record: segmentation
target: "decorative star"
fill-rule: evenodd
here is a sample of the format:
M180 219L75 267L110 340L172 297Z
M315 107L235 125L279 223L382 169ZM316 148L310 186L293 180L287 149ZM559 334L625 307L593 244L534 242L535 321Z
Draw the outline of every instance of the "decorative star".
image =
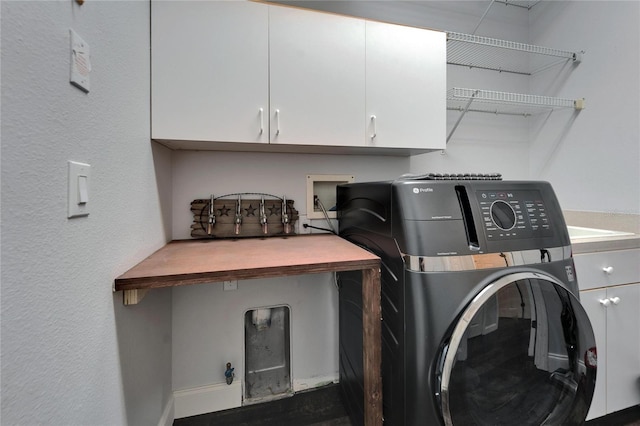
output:
M269 209L270 215L278 215L281 209L275 204L272 204L270 208Z
M221 216L229 216L228 213L231 210L228 208L226 208L226 205L222 205L224 206L220 209L218 209L218 215Z
M249 204L249 207L245 209L243 209L247 212L246 216L255 216L255 212L256 208L253 208L251 204Z

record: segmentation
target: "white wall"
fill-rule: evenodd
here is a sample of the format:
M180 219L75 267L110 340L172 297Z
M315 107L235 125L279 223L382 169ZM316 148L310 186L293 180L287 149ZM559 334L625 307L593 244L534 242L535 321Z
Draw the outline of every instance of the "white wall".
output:
M575 47L586 50L581 64L542 72L533 79L532 89L539 93L571 98L586 97L586 109L577 114L562 111L553 113L546 122L532 124L530 151L530 172L532 177L549 180L556 191L564 209L612 213L640 214L640 68L640 1L594 1L590 2L545 2L542 8L534 8L531 17L531 43L560 47Z
M408 171L409 157L366 156L348 155L277 154L265 153L196 151L174 151L173 156L173 239L190 239L190 226L193 220L193 215L190 210L190 203L197 198L208 198L212 193L217 197L231 193L262 192L279 196L286 196L288 200L293 200L295 209L302 215L306 215L306 183L308 174L337 174L354 175L356 180L362 182L376 180L393 179ZM314 225L326 227L325 219L314 221Z
M286 305L290 308L291 358L291 374L295 391L338 380L338 311L338 297L333 280L333 274L320 274L267 279L239 281L237 290L224 291L222 283L174 289L173 316L173 387L178 390L224 382L225 364L230 361L235 369L236 378L244 380L244 314L251 309Z
M411 161L411 171L415 173L426 172L456 173L465 172L487 173L496 172L501 173L505 179L528 179L528 138L529 118L517 116L502 116L470 112L463 116L458 127L454 129L455 124L462 115L459 111L447 111L447 136L451 135L445 153L435 152L413 157ZM472 2L424 2L433 10L428 16L430 24L444 30L477 35L528 43L528 11L523 8L496 3L492 5L487 1L474 1ZM520 75L448 65L447 74L448 88L458 87L520 93L527 93L529 89L529 77Z
M149 79L149 2L87 2L82 6L70 1L1 1L2 83L2 210L1 333L2 425L56 424L61 425L157 425L171 396L171 290L150 292L139 306L123 307L121 293L112 293L113 279L164 244L170 238L171 200L170 152L150 142ZM67 220L67 159L91 164L90 216ZM91 47L91 91L87 95L69 84L70 43L69 28L76 30Z
M227 361L234 365L237 379L244 380L244 330L243 315L247 310L264 306L287 305L291 306L291 364L294 389L298 390L338 379L338 366L337 295L332 274L317 274L274 279L240 281L236 291L223 291L221 283L203 286L177 287L173 289L173 385L176 390L191 388L224 382L224 367ZM175 239L190 238L190 225L193 219L189 204L195 199L240 192L264 192L294 200L294 205L301 215L306 215L306 174L346 174L355 176L356 181L367 181L379 179L392 179L409 170L409 157L380 157L376 156L287 154L176 151L173 155L173 235ZM324 220L314 220L313 225L326 227Z

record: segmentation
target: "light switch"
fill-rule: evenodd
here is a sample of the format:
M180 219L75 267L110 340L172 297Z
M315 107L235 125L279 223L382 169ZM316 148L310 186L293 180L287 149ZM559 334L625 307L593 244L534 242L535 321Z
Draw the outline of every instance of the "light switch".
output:
M88 189L87 176L80 175L79 177L78 175L78 204L86 204L88 201Z
M89 202L90 180L90 173L91 165L72 161L68 161L68 218L85 216L89 215Z

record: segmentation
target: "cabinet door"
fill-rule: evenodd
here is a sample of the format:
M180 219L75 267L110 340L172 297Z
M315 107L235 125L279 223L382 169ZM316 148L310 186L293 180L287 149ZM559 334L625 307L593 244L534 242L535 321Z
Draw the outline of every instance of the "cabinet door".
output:
M268 5L251 2L181 2L153 1L152 9L152 139L183 139L203 141L253 142L268 142Z
M593 327L597 345L598 367L595 394L587 419L595 418L640 404L640 284L630 284L581 292L581 301L588 315Z
M606 320L607 308L603 303L607 298L607 294L605 289L580 291L581 302L589 318L595 335L597 351L597 366L596 385L592 403L587 418L587 420L603 416L607 414L607 367L607 325Z
M367 109L365 118L367 126L366 145L380 147L423 148L442 149L446 148L446 33L377 22L366 22L366 71L367 75L366 96Z
M363 20L284 7L271 7L269 11L270 65L271 143L314 145L330 145L363 146L364 127L362 121L364 114L365 84L365 25Z
M640 284L634 284L611 287L607 288L607 296L612 303L607 309L607 412L609 413L621 410L640 403Z

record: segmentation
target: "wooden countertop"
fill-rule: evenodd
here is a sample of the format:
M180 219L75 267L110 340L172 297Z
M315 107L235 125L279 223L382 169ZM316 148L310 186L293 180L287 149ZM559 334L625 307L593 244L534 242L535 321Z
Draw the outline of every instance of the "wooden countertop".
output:
M337 271L356 270L379 267L380 259L369 252L337 236L328 234L298 235L283 237L206 240L179 240L171 242L120 276L115 279L115 291L123 290L146 289L204 283L219 282L227 280L248 279Z

